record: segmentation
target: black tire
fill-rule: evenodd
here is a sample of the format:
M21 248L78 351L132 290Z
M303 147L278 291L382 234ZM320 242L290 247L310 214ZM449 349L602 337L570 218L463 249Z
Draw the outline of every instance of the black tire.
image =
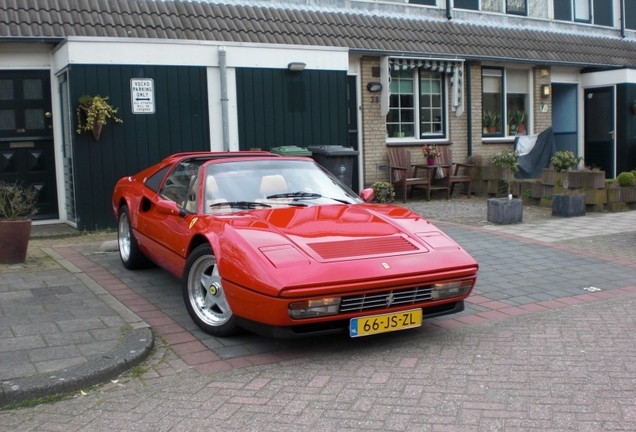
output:
M182 292L186 308L193 321L205 332L214 336L229 336L238 332L235 318L225 295L218 270L216 259L209 244L197 246L187 259L182 280Z
M119 254L124 267L131 270L145 268L149 267L153 265L149 258L144 255L139 249L136 238L135 239L130 221L130 213L128 207L125 205L120 208L118 224L118 244Z

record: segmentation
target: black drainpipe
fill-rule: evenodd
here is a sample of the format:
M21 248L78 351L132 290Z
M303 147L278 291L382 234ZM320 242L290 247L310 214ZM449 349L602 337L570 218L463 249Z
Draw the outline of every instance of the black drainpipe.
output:
M446 0L446 15L447 19L451 20L452 19L452 15L451 0Z
M466 96L466 100L467 108L466 113L468 118L467 121L467 141L467 155L470 156L472 155L472 121L471 98L471 73L470 64L466 64L466 81L468 90Z
M625 31L626 27L625 20L625 11L624 0L620 0L620 11L621 19L620 17L621 25L621 37L624 38L626 37Z

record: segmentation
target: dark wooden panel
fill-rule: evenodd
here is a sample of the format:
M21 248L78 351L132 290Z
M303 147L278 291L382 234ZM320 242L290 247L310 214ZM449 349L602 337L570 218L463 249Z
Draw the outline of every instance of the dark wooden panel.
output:
M124 123L114 123L111 119L103 128L100 141L96 142L89 133L73 134L74 177L78 228L91 231L116 226L110 204L110 198L114 185L119 178L135 173L171 154L182 151L209 150L210 143L207 98L207 73L204 67L96 65L72 65L69 70L70 100L72 109L76 108L79 97L86 94L108 96L110 104L119 109L117 115ZM130 84L131 78L150 78L154 80L155 102L155 114L132 114Z
M307 70L299 72L277 69L257 69L241 68L236 71L239 133L240 148L244 150L256 147L266 150L276 147L290 145L305 147L313 145L347 145L347 101L346 84L347 76L345 71L323 71Z

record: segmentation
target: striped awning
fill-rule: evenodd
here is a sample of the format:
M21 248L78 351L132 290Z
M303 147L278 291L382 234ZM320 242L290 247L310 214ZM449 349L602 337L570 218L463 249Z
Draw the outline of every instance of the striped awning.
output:
M447 74L450 74L451 92L451 102L457 117L464 112L463 89L463 73L464 61L456 60L441 60L391 58L389 61L389 71L396 71L412 70L418 68L428 71Z

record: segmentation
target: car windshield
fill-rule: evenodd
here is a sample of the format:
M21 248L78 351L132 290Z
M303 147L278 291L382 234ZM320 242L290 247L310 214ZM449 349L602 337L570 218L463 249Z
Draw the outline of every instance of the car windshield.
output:
M237 211L249 208L264 208L286 206L305 206L321 204L349 204L362 202L353 191L343 185L332 175L311 161L276 159L266 160L246 160L222 162L209 162L204 168L205 183L203 192L205 197L204 208L205 213L215 213L221 211Z

